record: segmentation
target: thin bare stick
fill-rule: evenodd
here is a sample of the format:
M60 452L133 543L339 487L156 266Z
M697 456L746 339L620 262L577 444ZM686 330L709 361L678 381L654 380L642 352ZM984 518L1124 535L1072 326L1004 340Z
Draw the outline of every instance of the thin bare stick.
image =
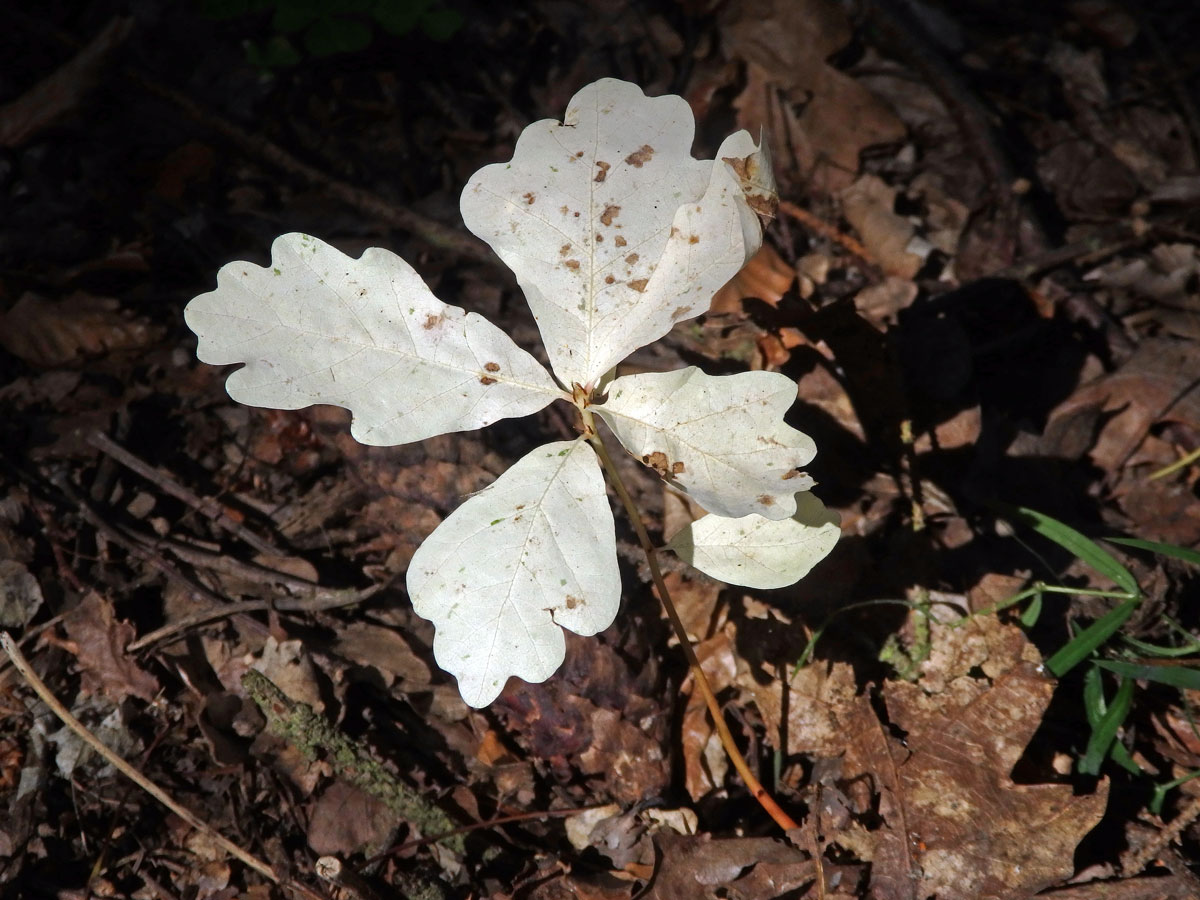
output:
M131 453L102 432L96 431L89 436L88 442L115 460L153 483L166 493L192 507L210 519L216 525L228 531L261 553L276 556L286 555L282 550L235 521L226 513L220 503L213 499L201 497L166 474L156 469Z
M595 426L594 417L585 408L582 413L586 429L587 438L594 448L634 527L647 560L652 578L663 606L687 658L696 685L704 699L724 749L752 795L784 831L800 827L778 804L755 777L737 746L725 722L723 714L668 591L657 558L657 551L649 537L637 506L625 486Z
M185 631L224 618L271 610L282 612L315 612L355 605L365 601L387 585L378 584L361 590L351 589L324 590L305 597L285 597L268 600L233 601L216 605L185 616L144 635L127 645L127 652L137 652L167 640Z
M779 203L779 211L795 219L811 231L828 240L837 244L872 267L880 268L880 264L863 244L852 236L841 231L839 229L793 203L782 199Z
M0 632L0 643L13 665L33 690L60 720L105 760L192 827L206 834L229 854L274 882L280 883L281 879L270 866L227 839L188 810L177 803L158 786L96 738L54 695L34 671L8 632Z

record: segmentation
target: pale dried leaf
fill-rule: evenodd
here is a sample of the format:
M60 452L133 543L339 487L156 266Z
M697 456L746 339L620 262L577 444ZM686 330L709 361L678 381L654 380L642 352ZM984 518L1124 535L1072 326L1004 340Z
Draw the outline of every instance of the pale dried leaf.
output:
M780 520L770 520L756 514L735 518L710 515L701 518L672 538L667 546L688 563L712 577L730 583L761 589L775 589L792 584L804 576L832 549L840 535L839 514L827 509L812 493L804 492L796 496L797 506L794 516Z
M613 518L596 454L583 440L547 444L527 454L489 487L468 499L431 534L413 556L406 580L415 611L435 624L434 654L439 666L457 676L462 697L476 708L492 702L511 675L533 682L545 681L558 667L566 654L562 627L587 636L605 629L614 619L621 594Z
M351 434L364 444L389 445L420 440L438 434L479 428L503 418L530 415L562 394L539 363L484 317L438 301L409 264L385 249L370 248L356 261L316 238L291 232L274 240L270 268L237 261L220 268L217 290L194 298L184 312L189 327L199 336L198 357L209 364L248 363L229 377L226 388L233 399L250 405L292 410L321 402L347 408L355 414Z
M537 320L554 372L564 384L591 385L632 351L661 337L677 322L704 313L714 293L740 269L761 244L761 229L731 165L691 158L694 122L688 103L676 95L648 99L638 86L606 77L582 89L572 98L562 123L549 119L530 124L518 140L512 161L488 166L473 175L462 194L461 211L468 228L488 243L514 271ZM727 137L716 158L742 161L744 172L761 164L760 150L746 131Z
M628 451L715 515L736 518L755 513L772 520L787 519L796 511L795 494L812 486L812 479L798 470L814 458L816 447L809 437L785 424L782 418L796 398L796 383L782 374L762 371L710 377L694 366L675 371L618 377L608 388L608 401L595 408Z

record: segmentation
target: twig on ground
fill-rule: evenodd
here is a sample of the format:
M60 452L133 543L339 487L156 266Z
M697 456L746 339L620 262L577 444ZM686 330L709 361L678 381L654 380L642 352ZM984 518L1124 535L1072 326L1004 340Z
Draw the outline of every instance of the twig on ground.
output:
M332 177L299 159L277 144L261 136L252 134L225 118L208 110L182 93L164 85L138 69L127 66L123 73L138 86L175 106L196 122L222 135L248 156L256 158L320 188L330 195L365 214L417 236L429 244L475 261L496 265L496 259L482 242L447 225L384 199L377 194Z
M277 144L261 136L252 134L224 117L208 110L182 93L164 85L151 75L132 65L121 70L125 77L146 91L170 103L196 122L222 135L247 155L287 172L323 189L330 195L367 214L414 235L434 246L473 260L495 265L497 260L481 241L452 227L382 198L375 193L333 178L302 161ZM72 35L14 10L12 16L29 28L51 35L66 46L78 48L83 44Z
M785 200L779 200L779 210L801 223L806 228L822 237L839 245L873 268L880 268L879 264L864 245L852 236L843 232L795 204Z
M225 511L219 502L211 498L203 498L179 483L170 476L154 468L118 444L102 432L96 431L89 436L88 442L123 465L150 481L166 493L189 505L208 518L216 525L226 530L263 554L279 556L286 555L284 551L232 519Z
M316 612L356 605L366 600L387 585L379 584L363 589L324 590L307 597L223 602L213 607L190 614L144 635L126 646L129 652L138 652L173 638L186 631L224 618L271 610L282 612Z
M463 851L463 839L456 831L456 823L442 810L405 784L373 757L367 749L344 734L305 703L292 700L262 673L251 669L242 678L243 686L267 719L267 730L287 741L310 760L322 753L339 777L377 798L398 816L427 834L444 834L440 841L459 854Z
M105 760L192 827L206 834L227 853L276 883L282 882L272 867L230 841L202 820L176 802L163 790L101 742L59 701L34 671L11 636L6 632L0 632L0 644L17 670L33 690L58 718Z
M1193 795L1170 823L1164 825L1147 842L1143 847L1122 857L1120 861L1122 874L1128 877L1142 872L1152 861L1161 856L1168 846L1179 838L1186 829L1200 818L1200 796Z

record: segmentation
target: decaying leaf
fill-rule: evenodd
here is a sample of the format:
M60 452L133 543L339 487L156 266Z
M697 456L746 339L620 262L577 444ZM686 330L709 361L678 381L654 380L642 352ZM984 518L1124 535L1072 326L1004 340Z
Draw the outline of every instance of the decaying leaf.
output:
M65 299L53 301L30 292L23 294L9 311L0 313L0 346L32 365L48 368L72 364L84 358L109 352L143 347L157 339L162 330L141 319L126 315L115 298L96 296L77 290Z
M674 835L663 833L654 837L662 859L646 897L655 900L716 900L727 897L771 897L786 896L813 879L814 867L805 853L781 841L763 837L715 840L709 835Z
M880 795L879 810L886 825L876 832L871 895L884 900L923 900L933 897L1025 898L1072 875L1073 849L1103 816L1107 798L1107 782L1091 795L1075 796L1070 784L1015 784L1009 775L1040 723L1054 686L1032 663L1020 663L960 707L951 701L929 709L923 687L905 682L888 682L884 691L890 723L906 734L903 746L878 721L865 698L844 718L851 741L842 775L848 781L869 775Z
M129 695L150 702L160 690L157 679L139 666L125 648L135 636L134 627L129 622L116 619L112 603L95 592L89 592L63 620L63 625L76 651L78 663L83 674L83 690L85 694L100 692L118 705Z

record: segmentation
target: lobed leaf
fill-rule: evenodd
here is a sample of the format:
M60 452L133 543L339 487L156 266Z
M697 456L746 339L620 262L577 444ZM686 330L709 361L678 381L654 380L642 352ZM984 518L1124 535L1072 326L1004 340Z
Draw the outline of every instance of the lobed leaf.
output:
M606 77L582 89L571 100L562 123L549 119L533 123L522 132L510 162L489 165L475 174L462 192L461 211L468 228L491 246L516 275L537 320L554 371L564 385L594 386L606 372L635 350L663 336L677 322L705 312L714 293L739 271L761 245L761 227L744 191L764 203L765 157L746 131L727 137L717 154L722 163L691 158L694 123L689 105L676 95L648 99L636 85Z
M688 563L712 577L725 582L758 589L772 589L784 587L797 581L830 552L840 535L840 518L836 512L829 510L810 492L798 494L794 516L780 520L770 520L756 514L734 519L709 514L694 522L674 536L667 546Z
M503 332L481 316L440 302L406 261L384 249L370 248L357 261L314 237L291 232L274 240L270 268L236 261L219 269L217 290L195 297L185 309L186 324L199 336L198 358L209 364L247 363L226 380L231 398L253 406L295 409L318 403L342 406L353 411L352 435L363 444L392 445L484 426L502 418L529 415L563 394L542 366Z
M543 445L525 456L487 488L469 499L442 522L417 550L408 568L407 583L415 611L435 624L434 654L439 666L457 676L464 701L477 708L488 704L500 693L509 675L540 683L553 674L565 657L564 627L584 636L604 630L614 620L621 595L613 518L599 464L591 446L581 439Z
M796 493L812 487L813 479L798 470L812 460L817 450L811 438L783 423L783 416L796 398L796 383L782 374L762 371L710 377L694 366L682 370L617 377L608 387L606 403L592 408L608 424L625 448L674 486L693 497L702 507L718 516L738 518L755 513L772 520L787 519L796 512Z

